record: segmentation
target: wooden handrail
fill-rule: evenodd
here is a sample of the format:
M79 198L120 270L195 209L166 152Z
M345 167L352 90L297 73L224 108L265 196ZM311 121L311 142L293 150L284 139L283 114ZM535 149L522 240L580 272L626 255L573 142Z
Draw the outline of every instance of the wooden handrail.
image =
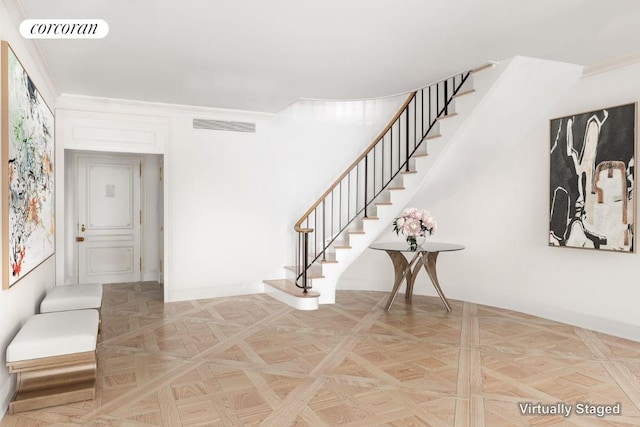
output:
M334 182L303 215L294 226L295 232L310 232L314 230L311 228L304 228L300 226L307 218L322 202L340 183L358 164L364 158L373 150L378 143L392 127L405 110L411 101L415 98L416 93L415 91L410 93L405 101L386 126L373 141L363 152Z

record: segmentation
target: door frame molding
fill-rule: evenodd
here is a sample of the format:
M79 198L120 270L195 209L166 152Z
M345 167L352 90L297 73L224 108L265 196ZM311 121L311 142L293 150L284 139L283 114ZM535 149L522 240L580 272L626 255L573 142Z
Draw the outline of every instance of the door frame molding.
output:
M71 152L78 151L101 153L116 153L140 155L159 155L159 163L162 167L164 179L159 191L163 192L163 202L161 207L164 231L163 240L163 253L159 255L163 261L163 275L164 300L169 302L172 285L171 242L171 218L169 186L172 171L170 143L175 137L174 119L171 110L146 103L140 103L133 101L119 101L103 98L70 96L60 100L56 106L56 171L56 242L55 283L59 285L71 283L67 270L68 252L73 250L75 242L69 243L69 231L66 223L69 206L67 199L67 163L71 162Z
M145 170L145 163L157 164L164 168L163 155L139 153L124 153L66 149L64 152L65 162L64 172L65 176L64 221L64 283L78 283L79 275L79 251L75 239L78 227L78 202L77 198L78 184L78 157L113 158L131 158L140 160L143 168L143 172L140 178L140 209L145 220L152 213L154 206L147 205L146 198L149 177ZM149 260L150 254L146 254L146 237L155 230L146 230L147 221L143 220L140 230L140 256L142 260L143 267L140 272L140 280L160 280L160 270L145 271L147 266L160 261L155 259ZM157 162L149 160L151 156L158 156ZM159 190L164 192L162 185Z

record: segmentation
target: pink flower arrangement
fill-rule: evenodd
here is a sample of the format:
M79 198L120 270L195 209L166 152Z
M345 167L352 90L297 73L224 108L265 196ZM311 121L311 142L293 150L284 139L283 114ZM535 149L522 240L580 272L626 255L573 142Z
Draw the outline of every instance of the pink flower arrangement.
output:
M437 226L437 223L427 210L419 210L415 208L408 208L403 211L401 216L393 220L393 229L398 235L401 233L406 236L406 239L409 244L412 251L416 250L418 246L416 237L424 237L433 234Z

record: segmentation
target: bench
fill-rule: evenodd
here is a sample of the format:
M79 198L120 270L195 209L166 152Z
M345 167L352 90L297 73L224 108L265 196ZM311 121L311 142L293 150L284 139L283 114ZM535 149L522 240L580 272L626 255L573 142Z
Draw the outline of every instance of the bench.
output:
M96 346L99 322L99 312L94 309L55 312L35 315L28 320L16 335L6 350L6 360L9 373L17 373L16 392L9 406L9 414L68 403L95 399L95 391L97 367Z
M100 311L103 291L101 283L87 283L85 284L80 284L56 286L49 291L41 303L40 308L40 313L85 309L96 309Z
M45 313L74 310L87 309L97 309L101 319L101 308L103 292L103 288L101 283L86 283L84 284L63 285L53 287L46 295L40 305L40 313Z

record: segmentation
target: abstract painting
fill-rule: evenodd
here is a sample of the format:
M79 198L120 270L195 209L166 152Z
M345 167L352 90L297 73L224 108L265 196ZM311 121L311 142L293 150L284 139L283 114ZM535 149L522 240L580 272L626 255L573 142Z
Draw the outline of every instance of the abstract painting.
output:
M2 167L2 272L3 289L7 289L48 258L54 254L54 116L7 42L2 42L1 47Z
M550 194L549 245L626 252L635 252L635 213L636 198L635 159L637 103L633 103L550 120Z

